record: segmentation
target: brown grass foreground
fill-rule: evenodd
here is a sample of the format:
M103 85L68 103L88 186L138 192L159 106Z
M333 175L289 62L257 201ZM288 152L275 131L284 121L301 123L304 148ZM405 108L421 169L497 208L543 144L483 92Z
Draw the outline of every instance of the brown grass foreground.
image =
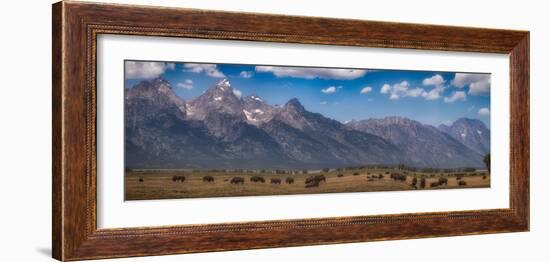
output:
M490 175L484 172L436 173L427 173L413 172L389 169L369 169L367 170L351 170L304 174L260 174L236 172L217 172L167 171L151 170L127 171L125 178L125 200L134 200L168 199L243 196L306 194L354 192L391 191L402 190L422 190L421 185L422 176L427 180L424 190L462 188L475 188L490 187ZM320 182L318 186L307 187L305 182L308 177L323 174L327 182ZM405 181L394 180L390 177L392 173L407 176ZM244 177L244 184L234 184L230 181L235 177ZM432 183L436 184L442 177L447 179L447 185L443 184L432 187ZM265 183L250 181L253 176L263 177ZM295 181L290 184L285 180L291 176ZM411 185L415 176L417 180L416 188ZM281 180L280 184L271 182L272 178ZM207 176L211 176L215 181L205 181ZM175 176L179 178L174 181Z

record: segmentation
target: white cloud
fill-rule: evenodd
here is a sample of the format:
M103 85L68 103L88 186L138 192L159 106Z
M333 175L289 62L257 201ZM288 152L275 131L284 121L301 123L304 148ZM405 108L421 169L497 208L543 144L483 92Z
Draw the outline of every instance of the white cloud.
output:
M243 97L242 96L242 92L240 90L233 88L233 94L239 98Z
M409 87L409 83L406 81L402 81L402 82L391 85L387 84L384 84L381 89L381 93L384 94L390 94L389 99L393 100L397 100L402 97L406 96Z
M422 82L422 85L427 86L434 86L432 87L434 88L429 91L422 93L422 96L427 100L436 100L440 98L445 89L445 85L446 81L440 74L437 74L429 78L425 78Z
M439 99L444 89L444 86L438 86L434 88L428 92L424 89L420 87L411 88L408 81L404 81L392 85L388 84L384 84L381 89L379 93L385 94L389 94L389 99L393 100L397 100L404 97L412 97L414 98L419 97L423 97L427 100L432 100Z
M337 88L342 88L339 86L340 87L331 86L324 89L321 89L321 92L326 94L330 94L335 93Z
M360 94L366 94L371 92L372 91L372 87L368 86L363 88L362 88L360 92Z
M218 78L222 78L226 76L218 69L216 64L201 64L189 63L185 63L184 66L184 71L186 72L190 72L199 74L204 72L207 75L211 77Z
M422 83L425 86L437 86L435 87L441 86L446 82L442 76L438 74L435 75L429 78L424 79Z
M440 98L444 90L444 88L443 86L434 87L434 88L428 92L423 93L422 96L427 100L436 100Z
M342 69L320 68L287 67L267 66L256 66L255 69L256 72L267 73L269 72L274 74L277 77L289 77L309 79L313 79L317 78L324 79L349 80L355 79L364 76L367 72L366 70L350 69Z
M489 81L485 81L475 82L471 84L470 83L470 88L468 93L472 95L481 96L486 96L490 94L490 79Z
M458 88L463 88L468 85L469 89L468 94L472 95L481 96L486 96L490 94L490 74L460 73L456 73L455 78L451 81L452 85Z
M126 61L125 66L125 77L128 79L150 79L158 77L163 74L167 70L172 70L176 67L174 63L158 62L153 62L131 61Z
M445 89L444 80L440 79L437 77L431 77L427 82L431 85L437 85L427 92L424 88L419 87L411 88L411 87L408 81L404 81L392 85L388 84L383 85L380 91L381 94L389 94L389 99L396 100L405 97L411 97L415 98L418 97L422 97L427 100L435 100L439 99L442 95Z
M188 90L193 89L193 81L189 79L188 79L183 82L178 83L176 86L182 88L186 89Z
M327 103L327 101L323 101L319 103L322 105L326 105Z
M486 116L490 115L490 112L489 108L480 108L478 112L479 115Z
M241 76L239 77L246 78L247 78L247 79L252 77L253 75L253 71L241 71L239 75Z
M413 88L415 89L408 90L406 96L415 97L421 96L425 94L426 93L424 89L422 88Z
M382 94L388 94L390 92L391 88L392 87L388 84L384 84L381 89L380 92Z
M465 101L467 96L466 97L466 93L463 91L455 91L451 96L447 97L444 98L444 102L448 103L452 103L456 101Z

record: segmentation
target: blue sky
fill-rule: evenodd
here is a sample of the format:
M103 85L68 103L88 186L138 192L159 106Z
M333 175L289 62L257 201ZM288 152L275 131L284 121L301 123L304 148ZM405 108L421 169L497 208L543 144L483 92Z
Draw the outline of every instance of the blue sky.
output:
M297 97L307 110L320 113L328 117L342 122L390 116L401 116L413 119L426 124L437 125L451 122L462 117L474 118L483 121L489 128L490 116L490 74L424 71L347 69L302 67L266 66L231 64L215 64L168 62L125 61L125 84L127 88L141 81L158 77L162 77L170 82L177 95L186 100L199 96L207 89L222 79L228 79L238 94L245 96L254 94L258 95L271 105L282 105L292 98Z

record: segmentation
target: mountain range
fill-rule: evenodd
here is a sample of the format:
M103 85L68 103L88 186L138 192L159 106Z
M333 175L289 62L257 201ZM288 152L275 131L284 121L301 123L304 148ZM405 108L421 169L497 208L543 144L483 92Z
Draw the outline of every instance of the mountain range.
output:
M185 101L175 94L169 82L161 78L143 81L131 88L125 90L125 165L130 168L207 168L304 169L327 168L362 165L405 165L419 167L448 168L467 167L484 168L483 155L490 150L490 132L480 120L462 118L450 125L435 127L402 117L390 117L349 122L345 124L305 109L298 99L294 98L282 106L272 106L256 95L241 97L236 95L229 81L224 79L196 98Z

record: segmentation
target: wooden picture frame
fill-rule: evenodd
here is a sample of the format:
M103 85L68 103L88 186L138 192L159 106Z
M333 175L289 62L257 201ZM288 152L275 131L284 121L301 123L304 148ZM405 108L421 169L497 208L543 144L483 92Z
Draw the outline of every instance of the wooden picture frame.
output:
M529 225L529 32L490 29L335 19L211 11L187 9L72 2L64 2L53 4L53 36L52 57L53 69L52 92L53 202L52 241L54 258L61 261L246 249L433 237L528 231ZM460 51L509 54L510 60L510 207L505 209L324 218L254 222L113 229L98 229L96 223L97 194L96 174L96 42L99 34L158 36L314 44L452 51Z

